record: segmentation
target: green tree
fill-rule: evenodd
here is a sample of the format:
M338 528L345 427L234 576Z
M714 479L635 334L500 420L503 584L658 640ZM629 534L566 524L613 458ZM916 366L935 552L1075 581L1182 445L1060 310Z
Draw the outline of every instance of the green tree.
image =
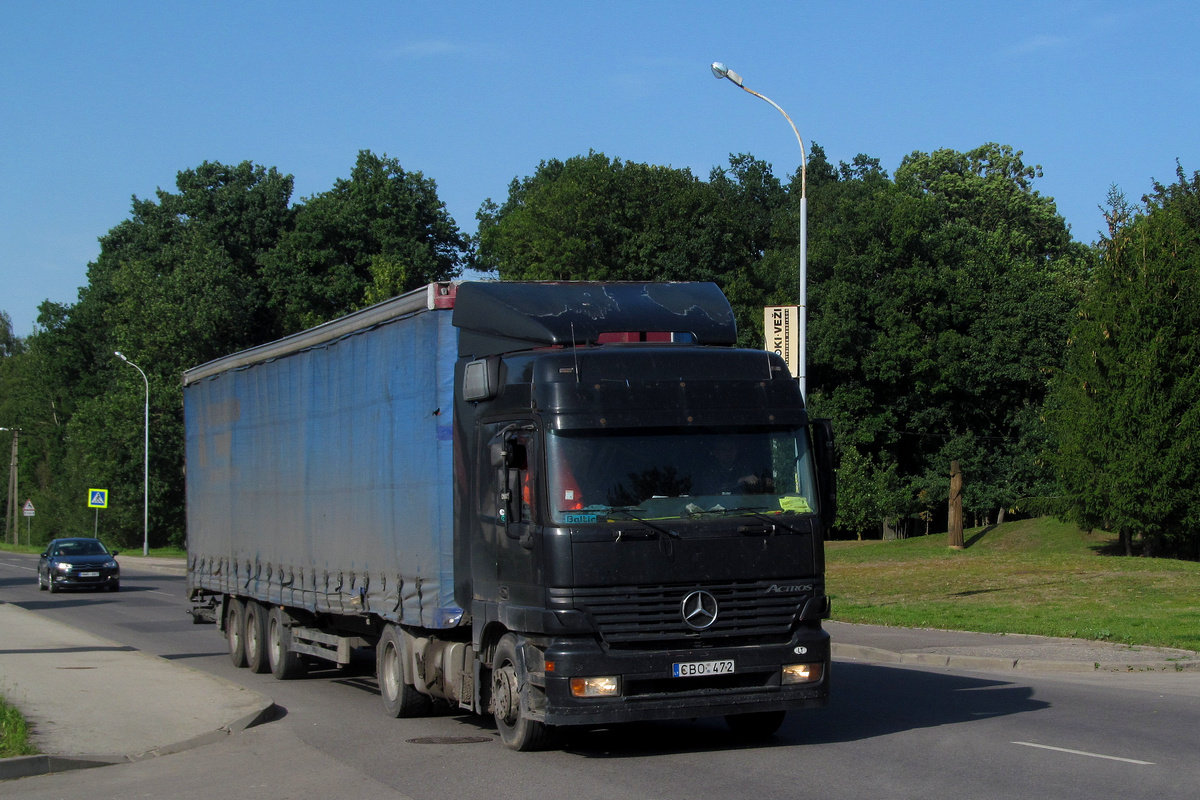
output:
M0 310L0 360L18 354L24 350L24 344L23 339L15 334L12 325L11 318L7 312Z
M714 169L708 182L701 181L688 170L622 161L593 152L563 161L543 161L533 175L512 182L504 205L486 201L480 211L478 266L509 280L682 280L715 281L725 289L735 308L743 341L762 346L761 308L764 279L757 269L771 240L774 212L787 196L767 165L746 155L731 156L729 169Z
M338 179L332 189L307 199L297 210L294 227L285 233L277 247L261 259L271 307L280 327L289 331L301 330L434 281L448 280L458 275L469 254L469 241L458 229L436 194L436 184L419 172L405 171L397 160L361 150L349 179Z
M852 446L882 464L893 464L903 489L890 495L895 505L884 514L903 525L934 507L928 498L945 497L950 460L959 459L968 477L965 508L986 515L1046 490L1049 472L1038 468L1036 454L1044 447L1044 433L1037 424L1051 370L1059 365L1083 248L1073 242L1051 199L1036 193L1031 182L1041 173L1010 148L988 144L967 153L946 150L908 155L891 181L875 161L862 155L812 192L810 216L810 398L815 411L836 418L844 447Z
M37 485L48 501L45 534L80 533L86 488L98 486L110 489L111 507L101 514L101 532L123 546L142 541L142 443L144 384L136 371L113 356L120 349L147 373L151 390L151 534L155 544L183 541L181 372L188 367L280 335L265 305L266 292L257 264L290 222L291 178L246 162L235 167L208 162L177 174L176 193L159 189L154 200L132 199L132 215L101 238L101 251L74 306L43 303L38 332L30 339L24 376L29 384L21 427L31 430L30 442L37 455Z
M1119 530L1130 553L1135 536L1140 538L1147 555L1171 554L1200 559L1200 171L1189 177L1177 166L1177 181L1167 187L1157 182L1137 209L1115 191L1109 196L1109 234L1100 241L1093 277L1072 332L1067 364L1056 383L1050 418L1058 440L1056 463L1070 516L1083 524Z

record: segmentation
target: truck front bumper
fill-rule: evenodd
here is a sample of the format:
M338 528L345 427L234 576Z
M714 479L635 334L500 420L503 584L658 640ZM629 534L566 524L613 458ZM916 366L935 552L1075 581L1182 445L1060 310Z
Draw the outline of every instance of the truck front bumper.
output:
M818 627L801 627L788 644L718 647L659 651L607 649L595 641L555 639L543 650L544 664L527 663L530 681L544 686L544 706L531 708L532 716L552 725L594 725L646 720L675 719L819 707L828 703L830 680L829 635ZM572 678L616 677L620 695L607 697L576 697L571 689ZM726 662L732 660L733 672L701 676L675 677L675 664ZM809 664L820 675L810 682L785 684L783 675L785 665Z

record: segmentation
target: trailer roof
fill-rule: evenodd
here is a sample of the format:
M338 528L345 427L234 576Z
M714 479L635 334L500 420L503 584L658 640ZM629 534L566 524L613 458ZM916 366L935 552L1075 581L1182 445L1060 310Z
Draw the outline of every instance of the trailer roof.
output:
M456 284L449 282L434 283L296 334L211 361L183 372L183 386L219 373L274 359L352 334L401 317L428 310L453 307Z

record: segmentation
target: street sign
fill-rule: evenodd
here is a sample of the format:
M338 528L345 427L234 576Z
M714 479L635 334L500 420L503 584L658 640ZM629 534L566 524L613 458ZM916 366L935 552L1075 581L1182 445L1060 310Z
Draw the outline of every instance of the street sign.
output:
M35 516L35 509L33 504L31 500L27 500L23 507L23 512L24 516L29 517Z
M95 508L107 508L108 502L108 489L93 489L88 489L88 507Z

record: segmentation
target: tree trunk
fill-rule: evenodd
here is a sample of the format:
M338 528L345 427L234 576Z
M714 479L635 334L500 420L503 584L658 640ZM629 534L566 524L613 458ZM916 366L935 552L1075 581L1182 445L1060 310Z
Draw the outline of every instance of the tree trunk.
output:
M959 462L956 460L951 462L951 477L948 514L949 538L949 547L958 550L964 549L962 496L963 484L963 476Z
M997 517L997 525L1004 523L1006 514L1006 509L1003 507L1001 507L998 512Z

